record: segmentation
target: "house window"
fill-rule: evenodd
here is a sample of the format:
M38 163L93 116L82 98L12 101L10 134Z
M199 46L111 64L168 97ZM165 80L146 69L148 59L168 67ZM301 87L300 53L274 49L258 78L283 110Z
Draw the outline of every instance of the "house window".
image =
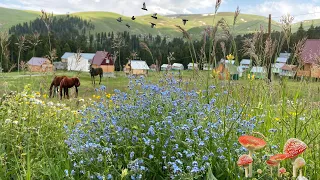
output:
M108 59L106 59L106 63L110 63L110 60Z

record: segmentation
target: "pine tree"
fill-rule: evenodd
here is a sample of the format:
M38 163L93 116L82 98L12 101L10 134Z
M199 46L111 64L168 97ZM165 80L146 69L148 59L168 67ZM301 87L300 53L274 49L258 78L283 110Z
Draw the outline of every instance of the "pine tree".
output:
M67 42L64 46L62 52L63 50L63 53L67 52L71 52L71 49L68 43Z

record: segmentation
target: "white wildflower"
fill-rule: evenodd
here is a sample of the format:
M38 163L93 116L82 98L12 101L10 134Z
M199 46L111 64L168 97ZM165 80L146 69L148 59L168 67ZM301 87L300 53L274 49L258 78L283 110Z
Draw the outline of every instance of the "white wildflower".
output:
M10 119L6 119L5 122L7 124L11 123L12 121Z
M18 123L18 121L12 121L14 122L12 123L17 125Z

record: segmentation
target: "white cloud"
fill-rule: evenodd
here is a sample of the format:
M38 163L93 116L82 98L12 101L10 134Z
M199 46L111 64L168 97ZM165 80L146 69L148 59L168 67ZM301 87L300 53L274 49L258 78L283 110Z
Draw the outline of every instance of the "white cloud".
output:
M64 14L68 12L73 13L73 12L90 11L103 11L114 12L128 16L135 15L142 15L154 13L163 14L179 14L184 13L188 14L192 13L192 10L199 10L213 7L215 2L211 0L146 0L83 0L54 0L56 1L48 0L26 0L4 1L1 5L1 0L0 1L0 6L11 8L38 10L44 9L44 10L58 14ZM142 4L145 1L148 11L141 10ZM223 3L227 3L224 0Z
M279 22L281 16L286 14L288 13L293 16L295 17L295 22L296 22L308 19L319 19L320 17L320 5L315 4L320 0L306 1L305 3L301 3L284 0L279 0L281 1L267 1L261 4L259 4L255 6L249 6L245 8L242 8L242 13L256 14L258 15L267 16L271 14L275 21L276 20Z

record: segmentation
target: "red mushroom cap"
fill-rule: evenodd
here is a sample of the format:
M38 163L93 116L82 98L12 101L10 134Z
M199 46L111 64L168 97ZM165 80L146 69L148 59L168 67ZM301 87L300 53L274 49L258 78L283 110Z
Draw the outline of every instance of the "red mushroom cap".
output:
M282 174L286 173L286 169L283 167L278 170L280 174Z
M240 136L238 140L240 144L249 150L258 150L264 148L266 146L266 142L262 139L252 136L246 135L242 135L244 136Z
M241 155L238 160L237 164L239 165L237 166L247 166L254 161L253 160L249 155Z
M279 165L280 162L278 161L274 161L269 159L269 160L266 161L266 164L269 166L275 167Z
M307 145L305 143L298 139L294 138L290 138L286 143L284 146L284 154L287 154L288 156L288 158L294 158L305 151L307 149Z
M279 162L288 158L288 154L276 154L278 155L271 156L270 159L272 161L278 161Z

